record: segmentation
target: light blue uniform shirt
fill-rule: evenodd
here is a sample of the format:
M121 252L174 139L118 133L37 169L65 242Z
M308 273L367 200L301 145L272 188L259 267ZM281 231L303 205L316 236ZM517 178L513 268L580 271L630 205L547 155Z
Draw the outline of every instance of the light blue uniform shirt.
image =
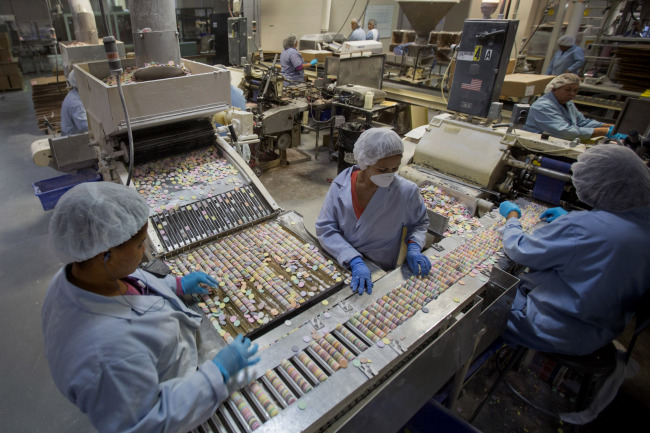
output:
M353 258L362 255L387 270L395 267L400 249L402 227L407 227L406 241L412 240L423 248L425 241L425 236L429 221L424 203L417 186L412 182L397 175L389 187L379 187L358 220L353 209L351 186L351 175L353 170L359 170L358 165L343 170L333 181L316 222L316 233L323 248L329 253L343 266L347 266Z
M546 71L546 75L559 75L568 71L572 73L577 74L585 63L584 52L581 47L575 45L564 52L558 49L554 55Z
M62 393L83 412L87 414L95 428L101 432L173 432L188 431L207 419L228 395L220 369L210 360L198 366L196 334L201 319L199 315L187 308L175 294L176 280L172 275L161 279L138 269L132 276L147 284L154 295L106 297L80 289L69 282L63 267L50 283L41 314L46 355L54 382Z
M246 100L244 96L243 91L239 88L231 84L231 106L238 108L241 110L246 111Z
M601 127L605 124L594 120L585 118L583 114L577 109L572 101L567 102L564 107L559 103L551 91L534 102L531 106L523 129L530 132L539 133L546 132L554 137L567 140L571 140L578 138L582 140L586 140L590 138L594 132L594 128Z
M70 135L88 132L87 116L86 111L76 88L74 88L65 96L61 109L61 135Z
M347 40L350 41L361 41L366 40L366 35L363 29L359 27L359 28L355 29L350 35Z
M280 57L281 69L281 73L287 80L295 82L304 82L304 69L297 70L295 69L304 64L301 54L294 48L288 48L283 50ZM289 83L285 82L286 87L287 86L295 85L299 83Z
M650 206L615 214L600 210L571 212L527 235L523 233L519 219L512 218L506 222L503 240L504 251L514 262L530 267L530 272L523 275L512 309L504 336L505 341L541 351L578 355L588 354L607 344L620 334L633 314L639 300L650 286Z
M375 28L371 30L366 34L366 40L371 40L378 41L379 39L379 33L377 29Z

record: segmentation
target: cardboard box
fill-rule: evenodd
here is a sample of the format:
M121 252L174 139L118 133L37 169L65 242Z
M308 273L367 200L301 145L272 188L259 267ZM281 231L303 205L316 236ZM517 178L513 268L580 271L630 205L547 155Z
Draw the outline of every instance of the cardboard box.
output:
M2 32L4 33L0 33L0 49L5 50L9 50L11 47L10 38L8 33L6 32Z
M8 76L0 76L0 90L6 90L10 89L10 85L9 78Z
M0 62L0 75L7 75L20 74L22 73L18 62Z
M554 77L550 75L524 74L509 74L505 76L501 91L501 98L516 97L526 97L543 94L546 86Z
M0 49L0 62L12 62L14 59L12 55L12 53L10 49Z
M22 74L11 74L13 75L9 75L9 80L11 88L12 89L22 89L23 87L23 79Z
M308 50L301 50L300 53L302 56L305 63L309 63L312 59L317 59L319 63L325 63L325 58L332 55L331 51Z

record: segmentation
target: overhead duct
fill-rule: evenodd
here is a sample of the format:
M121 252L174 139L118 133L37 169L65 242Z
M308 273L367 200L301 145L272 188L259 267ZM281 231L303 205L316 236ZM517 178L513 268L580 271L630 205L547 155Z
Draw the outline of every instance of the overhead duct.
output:
M95 16L89 0L69 0L69 3L73 19L75 38L76 42L83 42L89 44L98 44L98 33L96 25Z
M432 31L452 7L460 3L460 0L410 0L408 1L396 0L416 33L417 37L415 44L422 45L428 45L430 32Z
M183 74L180 64L180 49L176 24L175 0L139 0L131 3L130 12L136 61L136 65L139 69L135 75L138 80L147 80L179 76ZM147 67L153 64L166 66Z

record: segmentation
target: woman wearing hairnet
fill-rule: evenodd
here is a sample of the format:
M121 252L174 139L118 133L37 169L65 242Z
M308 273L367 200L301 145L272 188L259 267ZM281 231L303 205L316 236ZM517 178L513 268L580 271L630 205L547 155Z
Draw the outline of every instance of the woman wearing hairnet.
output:
M302 55L297 50L298 41L296 35L291 34L283 40L283 50L280 56L281 72L286 81L285 86L293 86L305 82L305 78L304 67L313 66L317 64L319 60L315 59L308 63L304 63Z
M413 274L427 275L431 267L430 261L421 253L429 220L423 200L415 184L397 175L403 152L403 144L400 138L394 131L383 128L373 128L362 133L355 144L354 155L358 165L350 167L340 173L333 181L316 222L316 233L324 249L334 256L340 264L351 268L352 274L351 289L360 295L365 291L371 294L372 287L371 274L362 257L364 256L385 269L395 268L400 248L403 227L407 230L405 241L408 247L407 263Z
M580 78L576 74L567 73L558 76L551 81L545 90L546 94L534 102L530 107L524 130L536 133L546 132L554 137L567 140L579 139L584 140L594 137L606 136L611 137L613 125L600 122L586 118L582 115L571 101L577 93L580 83Z
M609 343L621 333L632 316L639 300L650 288L650 171L632 150L619 145L603 144L592 148L583 153L572 166L573 182L579 199L594 208L590 211L565 212L560 208L549 209L540 216L553 222L529 234L524 234L518 218L521 214L519 207L511 202L503 202L500 207L501 214L507 218L503 239L504 252L514 261L531 269L523 275L503 338L508 342L541 351L574 355L589 354Z
M147 235L148 204L134 189L108 182L79 184L63 195L57 204L50 222L50 237L55 248L69 258L71 263L59 270L50 283L41 314L46 355L55 384L66 397L89 417L99 432L188 431L208 419L227 395L226 382L240 370L260 360L254 357L258 347L239 337L210 360L199 364L196 341L196 334L201 320L200 316L185 306L178 295L207 292L199 284L216 285L217 281L203 273L193 273L181 278L170 276L160 278L137 268L142 259Z
M557 75L565 73L569 73L578 74L585 63L584 52L582 48L575 45L575 38L569 35L563 35L558 40L558 50L554 55L546 70L546 75Z

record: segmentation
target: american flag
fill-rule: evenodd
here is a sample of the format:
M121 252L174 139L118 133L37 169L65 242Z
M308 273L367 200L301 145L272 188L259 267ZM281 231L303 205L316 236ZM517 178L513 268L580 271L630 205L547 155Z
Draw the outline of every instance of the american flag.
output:
M469 84L465 83L461 83L461 88L463 89L475 91L480 91L482 83L482 80L476 79L471 79L471 81Z

